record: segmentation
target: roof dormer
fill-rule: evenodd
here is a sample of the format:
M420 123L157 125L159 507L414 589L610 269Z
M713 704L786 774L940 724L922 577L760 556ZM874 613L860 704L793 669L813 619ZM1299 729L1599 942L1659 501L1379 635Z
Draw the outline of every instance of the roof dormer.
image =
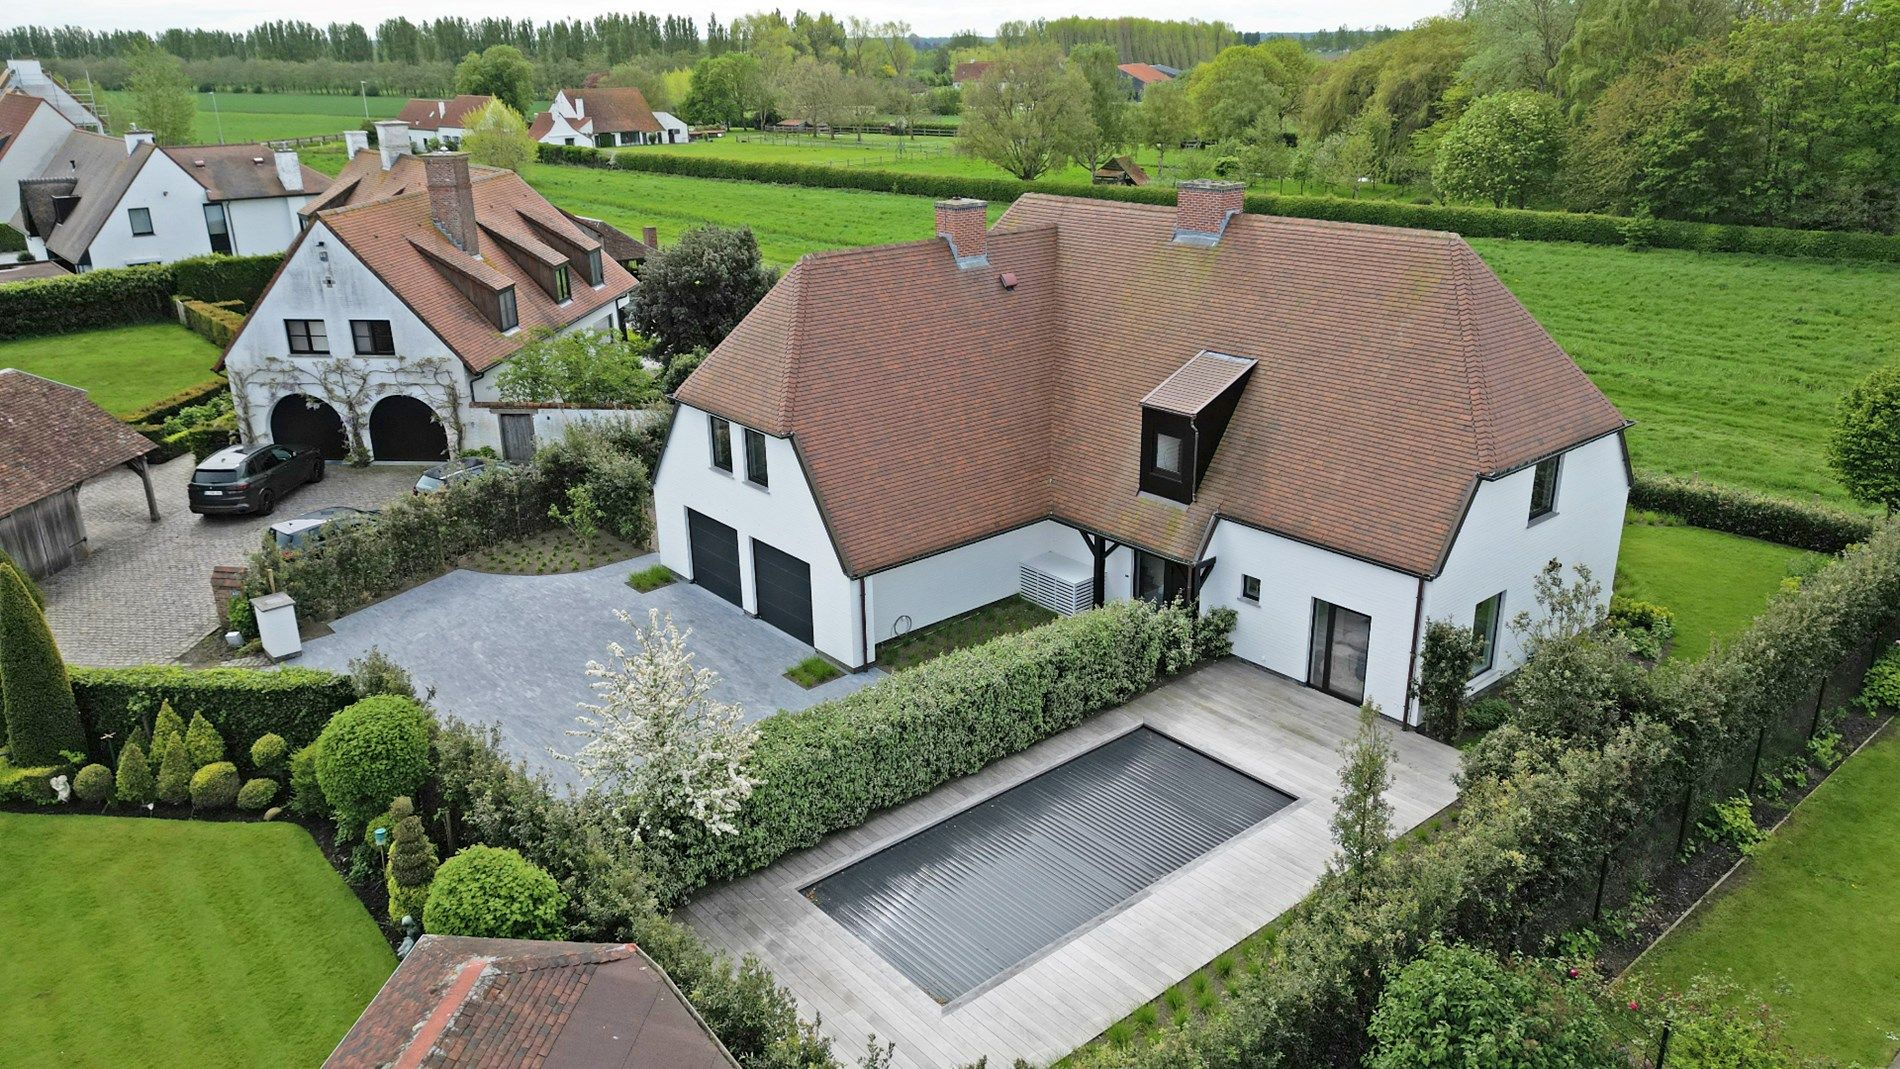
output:
M1140 491L1184 504L1192 504L1256 361L1203 350L1142 398Z

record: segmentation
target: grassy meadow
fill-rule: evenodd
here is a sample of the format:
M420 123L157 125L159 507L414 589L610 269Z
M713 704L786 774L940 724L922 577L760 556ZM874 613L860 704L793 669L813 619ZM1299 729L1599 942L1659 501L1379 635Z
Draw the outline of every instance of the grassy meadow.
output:
M212 94L198 93L194 140L203 144L237 143L338 134L343 130L359 128L364 120L366 104L369 118L393 118L407 100L398 97L342 95L271 93L216 93L214 110ZM103 92L113 129L122 129L132 115L131 99L126 92Z
M0 367L15 368L87 390L91 400L113 414L122 417L194 385L218 378L212 369L221 355L218 347L176 323L151 323L74 333L41 336L0 342Z

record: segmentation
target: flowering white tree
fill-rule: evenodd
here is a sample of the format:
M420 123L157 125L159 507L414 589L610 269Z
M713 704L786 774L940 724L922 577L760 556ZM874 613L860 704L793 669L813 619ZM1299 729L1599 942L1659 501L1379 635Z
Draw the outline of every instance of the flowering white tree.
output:
M655 608L644 628L623 610L615 615L636 630L633 649L612 642L609 648L618 665L590 662L587 669L600 704L582 703L581 728L567 733L587 741L570 759L586 779L630 799L637 814L636 835L643 841L672 839L683 821L698 822L714 835L737 834L732 818L757 783L742 769L756 738L756 730L743 723L741 707L712 699L710 692L720 677L709 669L696 667L684 634Z

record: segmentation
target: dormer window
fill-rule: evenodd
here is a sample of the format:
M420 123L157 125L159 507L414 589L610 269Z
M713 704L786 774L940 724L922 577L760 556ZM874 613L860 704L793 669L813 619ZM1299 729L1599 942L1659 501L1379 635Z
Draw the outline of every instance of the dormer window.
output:
M1154 466L1157 473L1178 478L1182 473L1182 456L1184 444L1181 438L1165 433L1157 432L1155 439L1155 455Z
M571 284L569 267L564 264L556 268L555 275L554 297L557 303L567 303L571 298Z
M587 268L589 285L597 287L603 285L604 279L601 250L597 248L587 251Z
M499 328L503 333L516 328L519 324L515 288L511 285L497 292L498 302Z
M1254 361L1203 351L1185 364L1142 399L1140 492L1184 504L1192 504L1200 481L1204 477L1254 365Z

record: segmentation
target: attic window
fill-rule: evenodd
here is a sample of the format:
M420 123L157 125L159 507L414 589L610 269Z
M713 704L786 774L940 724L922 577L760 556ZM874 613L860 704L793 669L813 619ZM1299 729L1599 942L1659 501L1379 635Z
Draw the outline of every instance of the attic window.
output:
M1155 454L1154 467L1157 472L1178 478L1182 470L1183 442L1181 438L1169 434L1157 432L1155 439Z
M601 286L604 282L601 250L597 248L587 251L587 263L588 281L590 286Z
M1205 475L1255 363L1251 360L1205 351L1194 356L1142 399L1140 491L1184 504L1192 504L1200 482Z
M519 324L515 288L510 286L497 292L498 304L498 327L503 332L515 329Z
M567 303L571 298L570 268L564 264L557 267L554 274L554 297L557 303Z

